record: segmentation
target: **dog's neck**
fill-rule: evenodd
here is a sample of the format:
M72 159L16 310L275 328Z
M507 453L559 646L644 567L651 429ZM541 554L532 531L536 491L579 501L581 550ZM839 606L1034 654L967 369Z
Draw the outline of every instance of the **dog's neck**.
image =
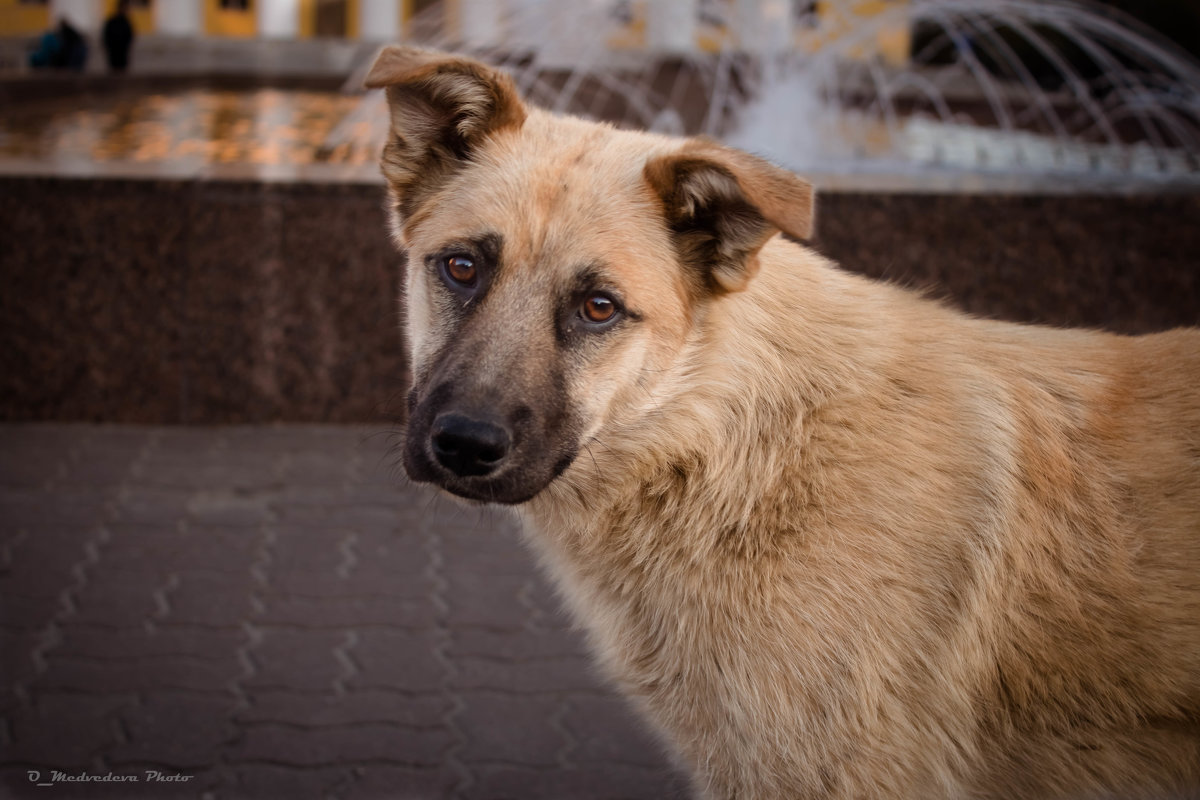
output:
M813 411L857 390L873 339L887 320L866 321L852 329L831 320L864 317L835 313L834 307L852 301L864 282L834 268L810 250L777 238L763 248L761 271L746 291L717 298L705 311L674 364L659 377L640 404L586 444L570 469L522 511L567 554L595 547L594 559L627 552L636 561L659 559L667 551L689 561L701 550L718 548L749 556L770 550L765 531L778 531L777 524L763 524L758 500L766 494L777 495L782 481L794 495L797 510L809 505L808 476L798 471L795 457L781 458L782 448L805 449ZM703 509L704 524L689 525L688 510ZM729 475L752 476L751 481L728 482ZM672 531L679 534L680 542L666 541ZM787 463L791 472L783 475L778 465Z

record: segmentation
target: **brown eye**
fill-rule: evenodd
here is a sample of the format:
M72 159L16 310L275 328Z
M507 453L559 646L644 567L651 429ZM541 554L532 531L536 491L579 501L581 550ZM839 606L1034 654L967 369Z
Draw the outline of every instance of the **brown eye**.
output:
M617 314L617 306L613 299L603 294L595 294L585 300L581 308L581 312L585 320L592 323L603 323L612 319Z
M446 276L455 283L468 287L474 286L477 280L478 274L473 260L465 256L448 256L443 261L443 269Z

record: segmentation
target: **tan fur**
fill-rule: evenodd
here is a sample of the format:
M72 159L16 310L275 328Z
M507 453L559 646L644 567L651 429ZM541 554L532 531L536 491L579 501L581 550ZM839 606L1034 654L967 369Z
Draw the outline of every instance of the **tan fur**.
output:
M577 262L605 263L640 318L573 354L564 392L580 410L582 452L520 510L533 546L587 633L607 674L634 701L693 775L698 795L711 798L1200 798L1200 332L1187 330L1137 338L978 321L902 290L843 273L812 251L773 234L780 227L802 238L811 224L811 194L801 181L757 159L709 143L630 132L521 107L477 140L467 159L437 171L407 208L419 176L386 158L399 238L411 255L406 302L413 370L418 384L458 336L419 256L480 229L503 232L505 265L472 323L487 331L471 380L493 387L545 370L564 350L554 343L540 299ZM407 90L408 61L491 82L494 74L473 62L396 48L377 82ZM717 211L720 241L709 248L689 218L691 197ZM708 259L710 280L697 280L688 259ZM398 118L396 136L425 122Z

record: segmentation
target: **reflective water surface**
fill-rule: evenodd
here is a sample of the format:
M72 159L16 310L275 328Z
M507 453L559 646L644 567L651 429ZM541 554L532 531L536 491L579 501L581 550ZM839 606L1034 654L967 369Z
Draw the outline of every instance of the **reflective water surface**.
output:
M266 88L242 90L191 88L176 91L140 94L93 94L32 103L0 116L0 158L40 161L89 160L99 162L114 162L296 165L319 164L372 165L377 161L387 122L378 118L383 108L377 103L364 103L363 97L324 91Z

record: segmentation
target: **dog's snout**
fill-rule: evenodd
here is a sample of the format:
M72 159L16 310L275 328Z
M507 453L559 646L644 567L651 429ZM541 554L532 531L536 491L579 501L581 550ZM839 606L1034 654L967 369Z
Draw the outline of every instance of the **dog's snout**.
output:
M487 475L498 468L510 451L511 437L504 428L491 422L476 419L457 413L445 413L436 418L431 430L431 446L433 454L441 465L460 477Z

